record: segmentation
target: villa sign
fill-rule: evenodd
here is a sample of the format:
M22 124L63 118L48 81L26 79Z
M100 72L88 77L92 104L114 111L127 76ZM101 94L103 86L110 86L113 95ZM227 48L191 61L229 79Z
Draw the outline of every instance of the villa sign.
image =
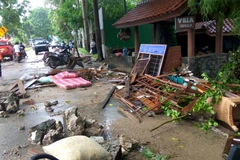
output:
M190 29L194 29L195 27L195 17L193 16L188 16L186 17L179 17L175 19L175 24L176 30L181 30Z

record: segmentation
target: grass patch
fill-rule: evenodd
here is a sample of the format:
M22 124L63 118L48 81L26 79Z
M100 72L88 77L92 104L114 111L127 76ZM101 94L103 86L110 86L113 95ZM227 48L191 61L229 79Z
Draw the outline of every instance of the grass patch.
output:
M95 59L98 59L98 54L94 54L92 57Z
M32 49L32 47L27 47L26 46L25 51L28 51Z
M83 48L78 48L78 51L83 54L88 54L90 53Z

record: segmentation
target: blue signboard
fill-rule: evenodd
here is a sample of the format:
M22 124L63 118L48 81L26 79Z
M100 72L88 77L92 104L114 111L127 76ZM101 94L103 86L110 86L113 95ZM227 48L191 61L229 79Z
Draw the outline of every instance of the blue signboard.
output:
M140 53L155 54L160 55L164 55L166 51L167 45L161 44L162 45L158 44L154 45L156 44L141 44L139 51Z

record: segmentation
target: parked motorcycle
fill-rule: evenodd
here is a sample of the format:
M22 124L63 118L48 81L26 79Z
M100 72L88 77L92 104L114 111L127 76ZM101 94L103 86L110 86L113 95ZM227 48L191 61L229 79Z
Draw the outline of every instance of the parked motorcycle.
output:
M50 55L53 55L57 53L47 51L47 52L44 53L43 60L46 65L49 65L49 59Z
M50 67L54 69L58 67L59 66L67 65L66 66L68 67L66 68L73 69L76 65L77 64L76 61L72 58L72 54L70 53L65 49L63 50L58 54L59 53L55 53L51 52L47 54L49 55L46 55L45 63L49 65ZM82 66L83 68L83 65Z

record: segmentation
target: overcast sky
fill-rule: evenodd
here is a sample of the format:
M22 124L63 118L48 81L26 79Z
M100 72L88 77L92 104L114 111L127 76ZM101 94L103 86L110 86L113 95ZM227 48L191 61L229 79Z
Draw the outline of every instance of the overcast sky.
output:
M44 0L29 0L29 1L31 5L32 10L33 9L37 7L44 7Z

